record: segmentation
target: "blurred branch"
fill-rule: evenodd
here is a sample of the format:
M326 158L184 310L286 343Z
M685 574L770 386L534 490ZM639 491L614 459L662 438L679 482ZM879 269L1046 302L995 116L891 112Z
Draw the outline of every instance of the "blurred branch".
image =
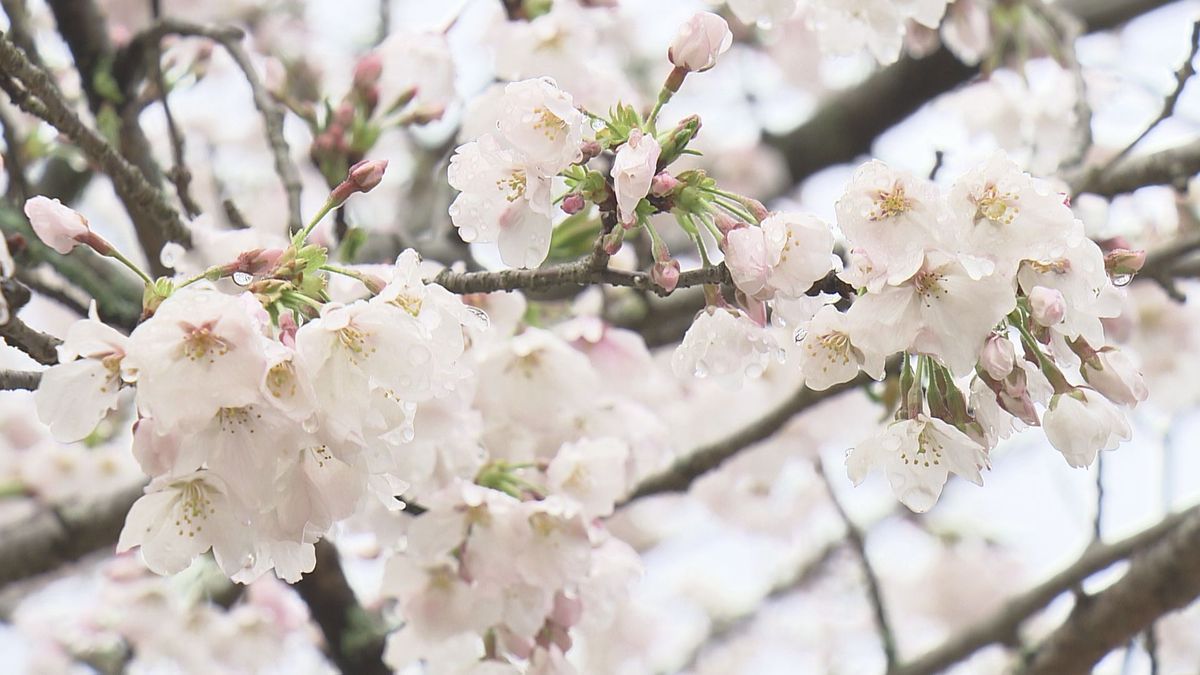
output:
M1155 544L1169 535L1168 548L1195 556L1182 562L1192 565L1188 575L1200 581L1200 507L1192 507L1186 511L1170 516L1141 532L1112 544L1096 544L1088 548L1077 561L1041 584L1012 600L993 616L968 628L919 658L891 670L888 675L934 675L967 658L978 650L995 643L1017 644L1018 631L1022 624L1061 595L1090 576ZM1159 582L1171 584L1182 580L1165 573L1176 570L1161 563L1161 555L1153 554L1155 574L1166 574ZM1145 572L1133 577L1133 567L1119 585L1132 577L1132 584L1140 584L1143 593L1159 589L1147 581ZM1190 538L1190 542L1179 542L1185 535ZM1137 563L1143 570L1147 563Z
M298 168L292 158L283 132L284 114L282 107L277 104L259 77L249 56L242 44L245 34L241 29L229 26L207 26L170 19L162 19L143 32L134 37L127 51L131 54L148 51L150 60L156 56L159 41L166 35L203 38L210 40L222 46L234 61L250 87L254 104L262 117L269 148L273 156L276 173L279 177L287 197L289 228L294 232L302 229L300 206L301 185Z
M686 491L697 478L719 467L726 461L748 447L772 436L796 415L824 401L872 382L871 378L864 373L860 373L856 378L823 391L815 391L803 387L760 418L722 440L700 448L679 458L666 471L641 481L632 494L617 505L620 506L644 497L665 493Z
M366 675L390 675L391 671L382 661L385 633L378 629L375 622L360 605L345 577L336 547L325 539L316 543L316 568L293 586L306 604L324 636L328 655L342 672Z
M827 494L845 528L845 538L855 553L861 568L869 602L873 611L874 618L884 654L888 671L894 670L897 664L897 655L895 634L891 627L880 584L867 552L864 532L851 518L840 501L823 462L819 462L815 468L823 480Z
M1189 79L1196 73L1193 62L1200 51L1200 21L1196 21L1192 27L1188 56L1175 74L1175 86L1164 100L1162 108L1158 116L1130 143L1114 157L1104 171L1108 170L1126 156L1162 122L1173 116L1178 101Z
M18 371L14 370L0 369L0 390L22 390L31 391L35 390L40 382L42 373L34 371Z
M30 296L29 290L12 279L2 279L0 283L0 290L7 303L9 311L9 321L0 325L0 336L10 345L19 349L41 364L52 365L58 363L57 346L62 343L58 338L31 328L17 317L18 310L28 303Z
M978 69L962 63L943 45L931 54L921 58L903 57L896 63L880 70L855 87L835 94L823 102L811 119L786 134L768 137L767 141L783 153L793 183L798 183L812 174L831 166L852 161L857 157L868 153L876 137L905 119L929 101L952 90L979 73ZM1063 0L1061 8L1081 20L1087 32L1111 29L1139 15L1168 4L1171 0Z
M1155 185L1170 185L1182 191L1186 189L1188 181L1200 171L1200 140L1185 145L1142 156L1128 157L1114 164L1108 169L1093 169L1071 180L1072 194L1090 193L1106 197L1132 192L1143 187Z
M1131 559L1128 571L1113 585L1077 604L1066 621L1038 646L1023 672L1027 675L1086 675L1109 652L1125 644L1161 616L1186 606L1200 595L1200 513L1192 508L1185 517L1176 520L1169 533Z
M0 534L5 544L0 549L0 587L52 570L66 563L74 561L93 551L112 547L123 527L126 515L132 505L143 493L141 483L95 499L61 506L41 506L15 523L7 525Z

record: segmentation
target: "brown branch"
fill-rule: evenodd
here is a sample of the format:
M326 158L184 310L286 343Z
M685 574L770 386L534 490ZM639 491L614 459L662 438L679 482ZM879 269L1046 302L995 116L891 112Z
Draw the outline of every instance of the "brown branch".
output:
M797 183L826 167L851 161L869 152L874 139L912 114L929 101L956 88L978 74L978 69L963 64L944 46L924 58L903 57L896 63L877 72L855 87L835 94L825 101L808 121L786 134L768 137L767 141L783 152L793 183ZM1171 0L1064 0L1061 7L1082 21L1087 32L1111 29L1132 18L1167 4Z
M336 547L325 539L316 544L316 566L314 571L304 576L294 587L306 604L324 636L327 654L343 673L370 675L390 675L391 671L383 662L384 634L361 606L344 575Z
M112 547L124 525L126 515L134 502L143 494L142 484L138 484L85 503L41 507L21 520L5 528L3 534L4 545L0 547L0 587L51 570L94 551Z
M1088 193L1109 197L1132 192L1143 187L1155 185L1170 185L1181 191L1185 189L1188 180L1200 172L1200 140L1185 145L1142 156L1127 157L1106 170L1092 170L1071 181L1073 195Z
M9 321L0 325L0 337L10 345L19 349L41 364L52 365L58 363L57 346L62 343L58 338L31 328L16 316L18 310L30 301L30 293L28 289L11 279L0 280L0 290L9 307Z
M630 272L597 266L598 260L592 256L577 261L536 269L512 269L493 272L471 272L459 273L444 269L430 281L439 285L456 294L485 293L499 291L541 291L600 284L633 288L666 296L672 294L651 281L649 274L642 272ZM726 268L722 264L714 267L686 271L681 274L677 289L707 284L721 284L729 279Z
M1090 576L1152 545L1171 534L1171 542L1179 539L1173 533L1187 531L1197 543L1196 525L1200 520L1200 507L1192 507L1186 511L1170 516L1141 532L1114 543L1094 545L1086 550L1078 560L1046 581L1012 600L993 616L968 628L946 641L942 645L909 663L893 669L888 675L934 675L963 660L980 649L995 643L1016 644L1019 627L1027 620L1050 604L1053 600ZM1195 570L1200 570L1200 556L1191 562Z
M823 391L814 391L804 387L769 411L759 419L722 440L698 449L676 460L670 468L639 483L634 492L617 505L619 506L644 497L665 493L686 491L697 478L719 467L726 461L747 447L771 437L796 415L822 402L871 382L871 378L864 373L860 373L856 378Z
M33 65L5 34L0 34L0 72L5 77L4 88L13 102L24 111L49 123L74 142L84 154L111 178L115 190L137 224L140 219L146 219L154 225L154 232L169 240L190 244L190 235L184 227L178 213L166 201L162 193L148 181L144 175L95 131L85 125L60 94L47 73ZM157 250L147 250L147 256L152 264L157 263Z
M815 467L823 480L828 496L845 528L845 538L855 553L860 566L867 592L867 597L872 609L877 631L879 635L888 671L894 670L897 664L897 652L895 634L891 627L878 576L875 572L867 552L864 532L851 518L838 498L823 461Z
M1127 643L1159 617L1188 605L1200 595L1200 514L1194 511L1151 547L1134 556L1125 575L1110 587L1078 603L1066 621L1041 643L1023 672L1027 675L1086 675L1109 652Z
M33 371L18 371L14 370L0 369L0 390L22 390L31 391L35 390L40 382L42 373Z
M144 49L146 45L156 45L165 35L175 35L208 39L222 46L227 52L241 71L251 90L253 102L262 117L269 147L273 157L275 169L287 196L289 229L294 232L302 229L300 207L301 183L297 166L293 160L284 133L284 112L268 91L258 75L242 42L245 36L241 29L229 26L207 26L171 19L161 19L131 41L131 50Z

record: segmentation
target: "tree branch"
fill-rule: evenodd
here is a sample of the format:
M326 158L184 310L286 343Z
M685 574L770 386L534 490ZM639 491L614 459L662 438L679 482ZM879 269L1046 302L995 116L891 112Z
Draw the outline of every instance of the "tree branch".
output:
M627 287L654 293L664 297L672 293L651 282L649 274L642 272L631 272L596 266L596 261L589 257L578 261L534 269L512 269L493 272L471 272L459 273L444 269L430 281L439 285L456 294L466 294L521 290L526 291L540 291L600 284ZM723 263L716 266L682 272L676 290L705 284L720 284L730 279Z
M59 93L49 75L29 62L23 52L4 34L0 35L0 82L12 101L24 111L49 123L73 141L87 157L100 167L112 180L114 188L136 223L141 218L148 219L164 238L190 245L190 235L184 227L177 211L168 204L160 191L148 182L145 176L96 132L85 125ZM153 266L157 266L157 250L145 252Z
M823 480L828 496L845 528L845 538L855 553L861 568L867 592L867 597L873 611L874 618L884 654L887 668L890 672L897 666L897 654L895 634L891 627L879 580L870 561L867 551L864 532L851 518L838 498L824 463L820 462L815 468Z
M41 364L52 365L58 363L57 347L62 341L53 336L36 330L30 327L17 317L17 311L29 301L30 293L28 289L11 279L0 280L0 290L8 305L10 317L7 323L0 325L0 336L10 345L19 349Z
M18 371L14 370L0 369L0 390L21 390L32 391L36 389L41 379L42 373L34 371Z
M945 46L922 58L903 57L896 63L877 72L855 87L832 96L824 102L810 119L792 131L779 136L768 136L767 141L783 152L793 184L827 167L852 161L857 157L868 153L875 138L908 117L930 100L950 91L978 74L978 69L961 63ZM1061 6L1081 20L1088 31L1111 29L1139 15L1169 3L1172 0L1064 0Z
M1200 593L1200 513L1193 511L1153 546L1133 557L1125 575L1110 587L1078 603L1064 624L1057 629L1039 646L1023 672L1027 675L1085 675L1107 653L1127 643L1159 617L1189 605Z
M94 500L69 505L40 507L16 523L5 527L3 534L4 545L0 547L0 586L41 574L97 550L112 546L124 525L126 515L134 502L143 494L142 485L138 484Z
M1170 542L1177 542L1181 538L1172 533L1187 532L1196 546L1200 546L1197 527L1200 522L1200 507L1192 507L1186 511L1170 516L1141 532L1112 544L1097 544L1087 549L1077 561L1041 584L1012 600L996 614L949 639L940 646L908 664L893 669L888 675L933 675L966 658L978 650L995 643L1015 644L1020 625L1050 604L1053 600L1090 576L1171 535ZM1189 551L1197 556L1191 560L1193 576L1200 580L1200 551Z
M858 377L820 392L803 387L753 423L722 440L696 450L676 460L671 467L659 474L643 480L631 494L617 505L620 506L644 497L665 493L686 491L697 478L719 467L726 461L747 447L771 437L796 415L822 402L871 382L871 378L864 373L860 373Z
M345 578L336 547L325 539L316 544L316 566L313 572L305 575L294 587L306 604L324 636L328 655L343 673L370 675L390 675L391 671L383 662L384 634L361 606Z
M303 228L300 210L301 183L297 166L293 160L283 132L284 112L267 90L242 44L245 34L241 29L229 26L207 26L170 19L162 19L132 40L128 51L133 55L150 50L149 58L153 58L160 40L167 35L204 38L221 45L235 62L250 87L254 104L262 117L269 147L274 159L274 165L287 197L289 230L295 232Z

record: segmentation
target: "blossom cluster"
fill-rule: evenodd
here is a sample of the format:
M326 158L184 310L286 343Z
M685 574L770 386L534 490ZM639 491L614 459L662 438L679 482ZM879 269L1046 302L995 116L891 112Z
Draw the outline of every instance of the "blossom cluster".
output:
M932 182L872 160L858 168L837 205L837 224L849 248L839 278L855 290L846 311L804 295L828 270L834 235L813 216L775 213L756 226L739 224L724 235L725 262L743 299L743 308L711 308L696 321L675 355L679 368L693 367L697 375L758 373L769 356L771 335L757 302L770 301L776 321L794 330L795 347L784 358L796 364L808 388L819 390L854 379L860 371L880 380L888 358L900 353L900 399L895 421L878 436L862 442L848 455L851 480L861 482L872 467L884 468L899 498L916 511L933 506L950 472L979 483L991 448L1019 427L1040 425L1071 466L1089 466L1099 450L1112 449L1131 432L1120 406L1133 407L1148 395L1140 374L1117 348L1106 343L1103 321L1121 313L1119 285L1141 266L1142 254L1124 249L1105 251L1088 238L1062 196L999 153L943 190Z

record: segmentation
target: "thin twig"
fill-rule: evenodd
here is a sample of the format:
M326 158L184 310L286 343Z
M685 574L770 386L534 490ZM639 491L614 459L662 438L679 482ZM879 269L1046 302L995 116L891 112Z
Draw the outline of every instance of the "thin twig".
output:
M622 505L644 497L665 493L686 491L697 478L717 468L730 458L749 446L771 437L797 414L822 402L871 382L871 378L863 372L856 378L822 391L813 391L803 386L794 394L748 426L719 441L696 450L678 459L665 471L642 481L631 495L619 504Z
M155 44L151 50L150 63L151 76L158 93L169 136L172 151L173 165L167 174L175 187L178 199L186 214L193 218L199 215L202 210L191 196L189 188L191 176L185 160L185 140L176 123L168 101L169 93L161 62L162 54L161 44Z
M53 336L36 330L30 327L17 317L17 311L29 301L30 293L28 289L11 279L0 280L0 292L4 297L9 309L9 321L0 325L0 337L6 342L24 352L36 361L44 365L53 365L58 363L57 347L62 341Z
M26 112L49 123L74 142L86 156L111 178L117 194L131 211L144 215L157 225L168 239L186 244L190 242L190 235L183 225L178 212L168 204L160 191L148 182L144 175L95 131L86 126L63 98L47 73L32 64L20 49L16 47L6 34L0 34L0 84L16 105Z
M1142 141L1161 123L1173 115L1177 104L1189 80L1196 72L1193 62L1200 51L1200 20L1196 20L1192 27L1188 56L1180 67L1175 73L1175 85L1173 89L1164 100L1159 114L1136 138L1119 152L1107 165L1102 171L1107 171L1132 152L1137 145Z
M239 28L227 26L207 26L171 19L162 19L135 37L133 43L156 43L163 37L170 34L208 39L222 46L238 66L250 87L254 104L262 117L269 147L273 156L275 168L287 196L289 229L294 232L302 228L300 208L301 183L298 169L291 156L290 149L284 136L284 114L259 77L249 56L242 43L245 35Z
M838 497L823 461L815 467L823 480L828 497L844 525L846 539L855 553L860 565L866 587L868 599L872 607L874 618L886 661L887 670L891 672L897 665L897 656L895 634L891 627L878 576L875 572L867 552L864 533L851 518Z

